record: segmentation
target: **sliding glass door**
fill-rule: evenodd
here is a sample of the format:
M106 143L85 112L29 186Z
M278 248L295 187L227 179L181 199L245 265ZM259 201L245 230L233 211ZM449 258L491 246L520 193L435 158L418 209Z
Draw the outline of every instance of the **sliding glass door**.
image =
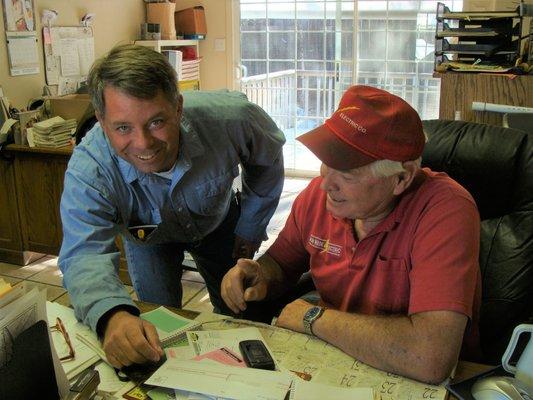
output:
M415 107L423 118L435 118L438 114L439 80L432 77L436 1L420 0L241 0L240 7L241 90L253 101L262 106L286 133L287 141L284 150L286 167L290 172L317 171L321 163L294 139L299 135L317 126L333 113L344 90L352 84L365 84L386 89L402 97ZM449 1L446 5L455 10L462 8L462 1Z

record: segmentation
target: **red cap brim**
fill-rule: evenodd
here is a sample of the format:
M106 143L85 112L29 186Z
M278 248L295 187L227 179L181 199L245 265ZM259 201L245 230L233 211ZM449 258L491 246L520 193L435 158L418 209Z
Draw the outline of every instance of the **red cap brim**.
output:
M299 141L312 151L326 166L339 170L348 170L361 167L377 160L377 159L369 156L363 153L355 147L348 144L339 138L325 125L322 125L296 138Z

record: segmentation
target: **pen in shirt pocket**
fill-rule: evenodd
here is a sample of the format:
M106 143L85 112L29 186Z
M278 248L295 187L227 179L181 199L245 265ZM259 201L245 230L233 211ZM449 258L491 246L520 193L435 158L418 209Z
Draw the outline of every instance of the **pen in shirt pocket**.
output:
M135 238L141 241L145 241L157 227L157 225L135 225L137 226L132 226L127 228L130 234Z

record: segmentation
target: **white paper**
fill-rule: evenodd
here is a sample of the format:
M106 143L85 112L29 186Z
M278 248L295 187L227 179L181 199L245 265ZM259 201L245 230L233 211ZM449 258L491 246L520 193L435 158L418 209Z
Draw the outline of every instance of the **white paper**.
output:
M58 316L62 321L65 328L69 335L73 347L75 351L75 359L62 362L63 369L64 369L68 379L71 379L84 370L95 363L100 360L99 356L92 348L88 346L77 337L78 331L85 331L90 328L78 322L75 317L73 309L63 306L58 303L46 302L48 320L52 326ZM54 344L59 351L60 346L64 346L64 339L58 335L52 336Z
M100 382L98 386L98 390L103 392L114 393L122 389L127 383L120 381L115 371L116 370L102 361L95 365L94 369L98 371L100 380Z
M80 73L83 77L87 75L94 61L95 56L94 53L94 37L79 39L78 42L78 47L79 61Z
M39 72L39 64L37 48L37 39L35 34L28 36L7 36L7 45L10 63L10 72L12 76L16 76L30 74L35 74Z
M221 329L245 327L252 325L258 327L269 347L279 369L292 371L312 377L311 382L338 387L353 388L357 387L368 388L373 388L376 394L388 399L392 398L418 400L425 400L429 395L436 400L445 400L447 393L444 383L438 386L426 384L373 368L357 360L331 345L315 337L269 325L237 320L226 320L203 325L204 328L215 329Z
M80 75L80 62L78 54L78 39L61 39L61 51L60 55L61 59L61 75L64 77L72 76L76 76Z
M371 388L346 388L338 387L300 380L295 380L291 391L290 400L321 400L325 399L346 400L374 400L373 389Z
M291 378L284 373L257 369L236 367L191 361L167 360L145 383L149 385L190 391L215 396L227 397L238 400L269 400L284 399L290 387Z
M196 355L200 355L225 347L237 354L241 354L239 347L239 342L245 340L259 340L264 342L263 337L258 329L254 327L224 330L196 331L191 331L187 332L187 338L189 342L189 346L193 348Z
M0 134L7 134L14 124L18 122L16 119L10 118L6 120L0 129Z
M58 95L62 95L71 94L75 93L78 87L78 79L74 78L59 76L58 81L59 86L58 87Z

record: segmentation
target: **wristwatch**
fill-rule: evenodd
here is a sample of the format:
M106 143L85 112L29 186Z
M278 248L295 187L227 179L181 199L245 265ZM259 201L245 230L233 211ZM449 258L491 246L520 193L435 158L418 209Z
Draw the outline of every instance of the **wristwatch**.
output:
M312 306L304 315L303 320L303 324L305 332L309 335L314 335L312 331L312 326L315 321L321 317L325 310L323 307L317 306Z

